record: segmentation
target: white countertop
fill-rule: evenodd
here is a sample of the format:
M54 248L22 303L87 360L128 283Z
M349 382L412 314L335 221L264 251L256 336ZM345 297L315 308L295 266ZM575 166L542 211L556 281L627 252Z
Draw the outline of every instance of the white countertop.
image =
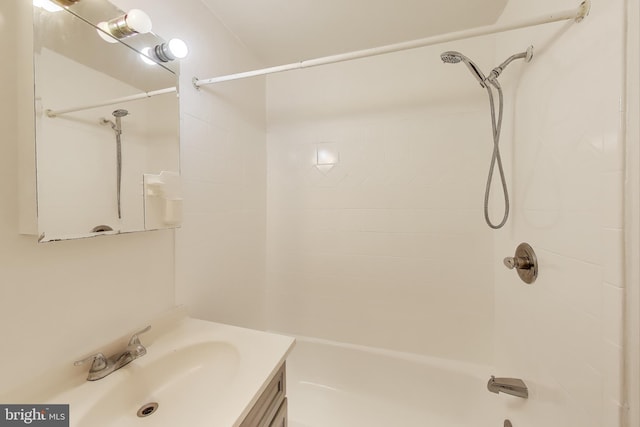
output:
M230 427L239 426L293 348L295 340L290 337L185 317L154 325L151 332L139 336L148 353L100 380L68 384L57 393L52 394L46 403L70 405L70 423L71 427L149 426L158 427L179 425L193 427L201 426ZM146 418L136 417L137 408L150 401L158 401L158 411Z

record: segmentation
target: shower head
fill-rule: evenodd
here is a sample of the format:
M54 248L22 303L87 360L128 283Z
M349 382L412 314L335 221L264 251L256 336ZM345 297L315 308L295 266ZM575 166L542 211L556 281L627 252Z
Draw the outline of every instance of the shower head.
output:
M441 54L441 58L444 63L450 63L454 64L463 61L465 64L484 89L486 86L485 82L486 78L479 68L475 63L465 56L459 52L455 51L448 51Z
M123 109L118 109L114 111L113 111L112 115L117 118L126 116L130 113L127 110Z

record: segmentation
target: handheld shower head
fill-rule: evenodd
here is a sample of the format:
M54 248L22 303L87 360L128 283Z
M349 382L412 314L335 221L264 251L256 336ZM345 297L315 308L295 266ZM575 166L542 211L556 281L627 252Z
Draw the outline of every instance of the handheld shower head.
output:
M479 68L475 63L465 56L459 52L455 51L448 51L441 54L441 58L444 63L450 63L454 64L463 61L467 67L478 81L483 89L486 87L485 80L486 82L486 78Z
M451 64L459 63L461 60L462 56L460 53L453 51L448 51L441 54L441 58L444 63L453 63Z
M530 46L526 51L513 55L497 67L492 70L488 77L485 77L476 64L461 53L454 51L449 51L441 53L441 60L445 63L455 63L464 62L465 64L483 88L487 90L490 106L494 148L485 191L484 212L485 220L491 229L500 229L507 221L509 214L509 200L508 191L499 148L500 135L503 115L503 93L500 85L497 79L507 65L508 66L513 60L520 59L524 59L527 63L533 58L533 46ZM497 164L504 197L505 206L504 215L502 221L498 224L494 224L489 217L489 199L491 187L493 180L493 171ZM496 107L492 88L498 91L498 104L499 108L496 118Z

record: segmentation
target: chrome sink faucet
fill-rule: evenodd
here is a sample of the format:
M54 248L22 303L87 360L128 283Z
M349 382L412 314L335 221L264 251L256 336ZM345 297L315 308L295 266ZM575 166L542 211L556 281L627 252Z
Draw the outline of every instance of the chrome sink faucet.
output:
M136 359L145 355L147 350L140 342L139 335L150 330L150 325L132 335L125 350L108 358L102 353L98 353L81 360L74 362L74 366L78 366L90 361L92 362L87 378L88 381L93 381L101 379L112 373Z
M528 389L525 383L521 379L511 378L496 378L493 375L488 382L487 387L489 391L497 394L500 392L523 398L528 398Z

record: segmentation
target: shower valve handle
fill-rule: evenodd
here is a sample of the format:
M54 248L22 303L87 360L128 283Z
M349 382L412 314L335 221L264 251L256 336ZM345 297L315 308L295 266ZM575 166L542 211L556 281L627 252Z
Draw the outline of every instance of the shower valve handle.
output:
M529 269L533 267L530 261L527 257L505 257L503 261L506 267L510 269Z
M505 266L511 270L516 269L519 276L525 283L530 284L536 280L538 272L538 266L536 254L531 246L526 243L521 243L517 248L514 257L506 257L503 261Z

